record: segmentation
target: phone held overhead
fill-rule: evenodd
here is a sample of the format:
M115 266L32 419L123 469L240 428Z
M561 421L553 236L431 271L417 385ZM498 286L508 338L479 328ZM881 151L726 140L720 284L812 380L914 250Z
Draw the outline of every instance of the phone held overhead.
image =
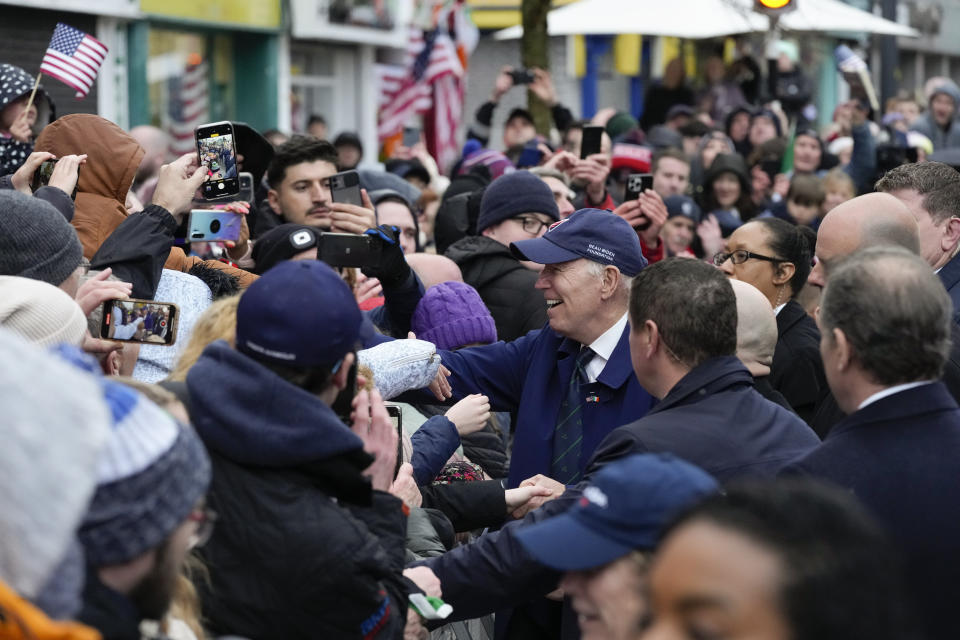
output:
M233 125L226 121L197 126L195 133L199 164L206 167L208 178L202 187L203 197L209 201L238 195L240 191L239 171Z

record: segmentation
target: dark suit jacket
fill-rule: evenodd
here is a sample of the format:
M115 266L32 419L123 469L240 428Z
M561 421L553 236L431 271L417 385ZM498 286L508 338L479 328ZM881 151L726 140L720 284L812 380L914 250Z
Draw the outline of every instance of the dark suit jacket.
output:
M850 490L877 516L904 554L906 581L928 638L956 638L960 629L955 613L960 599L960 436L960 410L943 383L937 382L897 393L882 399L850 415L833 428L820 447L786 468L784 474L798 473L818 477Z
M953 303L954 313L954 322L960 324L960 314L957 313L960 311L960 254L952 259L937 273L947 291Z
M796 301L790 300L777 316L778 338L769 378L771 386L782 394L796 413L806 422L812 426L816 408L827 387L819 346L820 334L815 322Z

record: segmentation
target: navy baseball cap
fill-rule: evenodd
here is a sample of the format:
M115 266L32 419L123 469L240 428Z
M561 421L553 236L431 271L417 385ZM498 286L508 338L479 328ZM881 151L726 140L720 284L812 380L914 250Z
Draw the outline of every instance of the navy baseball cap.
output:
M594 475L577 502L565 512L536 524L520 528L516 535L519 542L539 563L560 571L586 570L602 566L635 550L650 550L657 546L663 529L675 515L701 498L718 490L717 482L703 470L670 454L634 454L606 465Z
M284 261L268 271L249 287L242 296L237 309L236 346L238 350L258 360L267 360L294 366L334 366L348 353L355 350L359 337L362 317L351 289L330 266L315 260Z
M608 211L596 209L580 209L566 219L553 223L542 237L515 242L510 245L513 255L519 259L544 264L555 264L583 258L602 264L615 266L628 277L636 276L647 264L637 234L624 219Z
M664 201L668 214L668 218L679 216L685 217L693 221L695 225L700 223L702 217L702 213L701 209L693 199L687 196L680 194L668 196Z

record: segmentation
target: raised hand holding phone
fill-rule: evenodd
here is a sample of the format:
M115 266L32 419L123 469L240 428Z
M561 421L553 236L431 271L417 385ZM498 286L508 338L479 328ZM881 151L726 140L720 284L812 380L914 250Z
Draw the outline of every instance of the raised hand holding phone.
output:
M210 200L236 195L240 192L238 159L233 126L228 120L215 123L200 125L195 131L198 162L206 168L208 179L202 190L204 198Z

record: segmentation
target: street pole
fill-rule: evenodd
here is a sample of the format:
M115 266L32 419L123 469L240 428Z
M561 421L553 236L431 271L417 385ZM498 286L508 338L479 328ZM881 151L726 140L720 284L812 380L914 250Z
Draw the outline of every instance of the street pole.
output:
M880 36L881 71L880 104L882 108L887 99L896 95L900 86L895 73L899 66L899 52L895 35ZM896 22L897 0L880 0L881 4L882 17Z

